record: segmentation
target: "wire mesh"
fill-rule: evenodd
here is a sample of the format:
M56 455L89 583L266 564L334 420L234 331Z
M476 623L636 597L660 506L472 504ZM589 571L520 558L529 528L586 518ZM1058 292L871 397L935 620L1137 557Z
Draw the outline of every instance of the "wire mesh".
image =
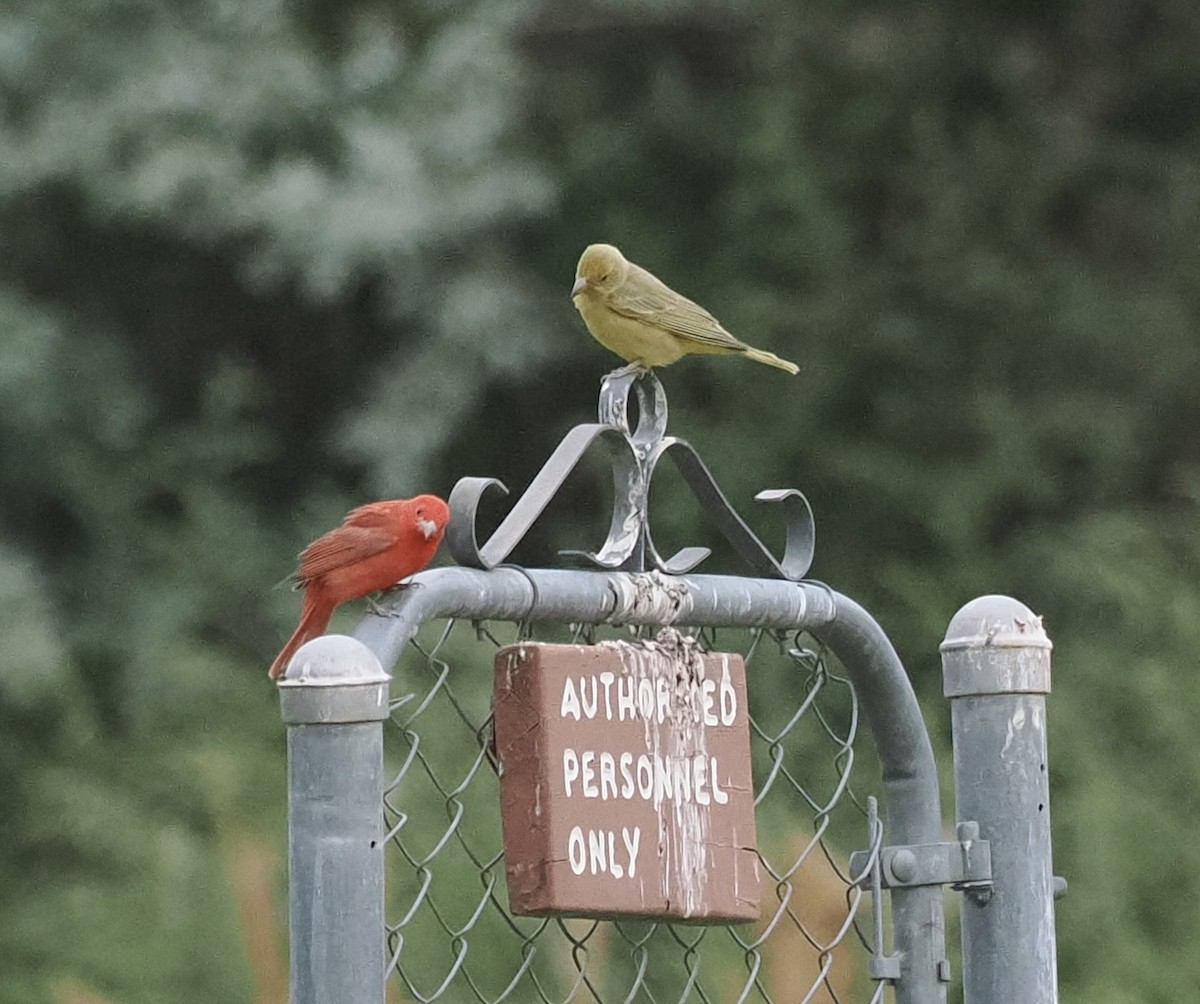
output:
M493 653L503 644L535 637L529 625L445 621L424 627L397 668L396 698L386 725L387 937L391 999L419 1001L536 1002L812 1002L822 1004L883 1000L885 986L868 978L867 958L881 951L881 910L871 919L871 898L846 867L852 850L880 846L880 826L869 831L866 807L852 782L879 777L872 750L860 725L856 692L832 656L806 635L725 629L695 633L708 651L741 651L746 661L759 852L764 874L761 917L757 924L703 926L653 922L518 917L509 911L504 876L497 775L489 758ZM539 625L536 640L590 643L631 633L608 627Z

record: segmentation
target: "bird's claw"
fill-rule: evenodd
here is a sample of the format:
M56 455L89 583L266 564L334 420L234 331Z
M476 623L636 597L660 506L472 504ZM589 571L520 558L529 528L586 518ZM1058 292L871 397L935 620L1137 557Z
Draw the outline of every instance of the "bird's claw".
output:
M404 581L396 584L378 593L379 601L373 596L368 595L365 600L368 609L372 614L382 617L394 617L398 616L394 608L382 605L380 600L386 601L398 594L410 589L419 588L420 583L412 581Z
M650 372L650 368L640 361L635 360L624 366L610 372L606 377L610 379L619 378L630 375L641 376Z

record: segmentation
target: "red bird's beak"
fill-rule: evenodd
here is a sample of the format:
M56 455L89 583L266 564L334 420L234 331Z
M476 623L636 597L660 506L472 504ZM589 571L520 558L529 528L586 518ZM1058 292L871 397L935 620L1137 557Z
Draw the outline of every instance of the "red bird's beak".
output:
M586 278L581 276L576 279L573 285L570 296L573 299L587 288L588 282Z
M416 522L419 530L427 541L431 538L438 532L438 524L433 520L419 518Z

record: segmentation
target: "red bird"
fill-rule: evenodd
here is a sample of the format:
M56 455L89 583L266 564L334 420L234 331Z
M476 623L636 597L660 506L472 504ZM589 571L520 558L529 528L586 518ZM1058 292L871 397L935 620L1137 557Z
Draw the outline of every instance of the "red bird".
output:
M429 564L442 538L449 518L448 504L436 495L420 495L410 499L378 501L353 509L345 518L342 525L320 537L301 552L299 567L294 577L297 587L305 589L299 626L270 667L269 676L275 680L283 674L297 648L325 632L335 608L342 603L390 587Z

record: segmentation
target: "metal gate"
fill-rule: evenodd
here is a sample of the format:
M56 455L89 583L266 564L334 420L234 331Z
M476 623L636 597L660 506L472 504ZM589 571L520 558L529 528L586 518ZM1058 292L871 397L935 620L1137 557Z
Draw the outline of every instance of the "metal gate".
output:
M813 548L813 519L802 494L789 489L759 493L787 516L785 554L776 560L733 509L692 447L666 433L666 398L652 374L616 372L602 383L599 422L573 428L488 541L477 542L476 510L494 480L464 477L451 495L450 549L459 566L427 570L394 595L384 616L369 616L351 638L330 636L305 645L279 685L289 741L290 912L292 999L297 1002L474 1001L876 1001L927 1004L944 1001L952 976L944 947L943 886L963 890L964 992L970 1004L1056 1000L1044 703L1049 687L1049 645L1037 619L1016 601L988 596L959 611L943 645L947 697L953 701L960 824L950 840L944 835L934 754L910 682L888 638L863 607L820 582L805 579ZM489 756L492 659L498 646L522 639L582 642L652 636L666 626L690 634L707 650L740 651L746 659L760 861L766 877L759 923L721 926L513 916L505 891L495 765ZM608 538L595 553L578 554L593 570L522 568L504 562L583 455L598 443L611 459L615 500ZM648 517L650 480L661 458L670 458L713 522L756 577L693 574L708 551L690 547L664 559L653 544Z

